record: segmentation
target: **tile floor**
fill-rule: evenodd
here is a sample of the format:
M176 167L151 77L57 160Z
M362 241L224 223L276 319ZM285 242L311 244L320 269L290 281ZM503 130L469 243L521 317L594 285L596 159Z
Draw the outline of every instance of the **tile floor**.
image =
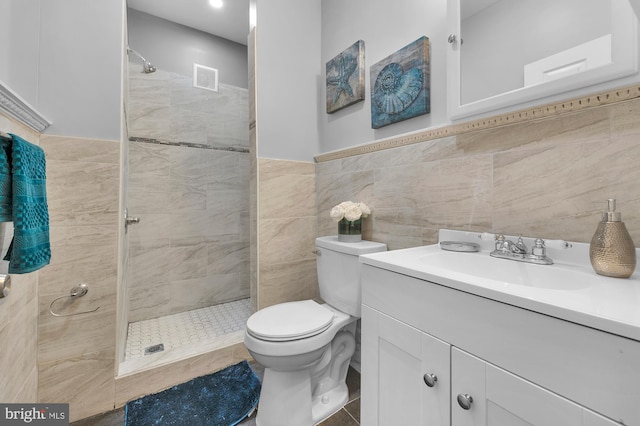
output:
M359 426L360 422L360 374L352 368L350 368L347 377L347 383L349 391L349 401L345 407L318 425L320 426ZM120 408L115 410L96 416L71 423L71 426L122 426L124 423L124 408ZM238 425L242 426L255 426L255 420L256 412ZM263 371L262 367L253 362L250 364L258 376L262 377Z

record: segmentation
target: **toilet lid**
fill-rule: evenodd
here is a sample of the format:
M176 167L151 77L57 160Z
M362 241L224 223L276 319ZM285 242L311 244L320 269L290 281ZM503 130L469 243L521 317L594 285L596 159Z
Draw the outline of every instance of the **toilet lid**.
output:
M311 300L283 303L267 307L256 312L247 321L247 331L252 335L260 339L274 341L284 341L300 339L316 335L327 329L333 321L334 315L332 311Z

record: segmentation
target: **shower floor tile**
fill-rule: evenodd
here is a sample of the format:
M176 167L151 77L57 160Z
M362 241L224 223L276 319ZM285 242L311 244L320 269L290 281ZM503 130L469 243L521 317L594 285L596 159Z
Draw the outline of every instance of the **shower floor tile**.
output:
M139 321L129 324L125 355L125 363L144 358L153 358L157 356L165 358L168 353L177 351L184 352L186 348L201 346L205 347L217 340L242 336L244 332L247 320L252 313L249 298L236 301L148 320ZM153 352L145 355L145 349L161 344L165 348L161 351Z

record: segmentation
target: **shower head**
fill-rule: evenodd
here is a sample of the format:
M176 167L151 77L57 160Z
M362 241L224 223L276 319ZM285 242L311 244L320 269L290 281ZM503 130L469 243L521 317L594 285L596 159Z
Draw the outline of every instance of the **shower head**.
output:
M141 61L142 59L143 67L142 73L148 74L156 71L156 67L152 65L152 64L136 51L128 47L127 50L127 54L132 53L136 55Z
M145 61L143 64L143 73L152 73L156 71L156 67L152 65L149 61Z

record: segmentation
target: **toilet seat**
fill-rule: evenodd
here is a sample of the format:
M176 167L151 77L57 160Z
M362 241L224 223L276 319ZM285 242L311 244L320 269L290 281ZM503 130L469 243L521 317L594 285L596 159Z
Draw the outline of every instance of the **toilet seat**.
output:
M269 341L288 341L302 339L314 336L321 333L330 327L334 319L334 312L311 300L300 301L283 303L264 308L251 315L247 322L247 332L256 338Z

